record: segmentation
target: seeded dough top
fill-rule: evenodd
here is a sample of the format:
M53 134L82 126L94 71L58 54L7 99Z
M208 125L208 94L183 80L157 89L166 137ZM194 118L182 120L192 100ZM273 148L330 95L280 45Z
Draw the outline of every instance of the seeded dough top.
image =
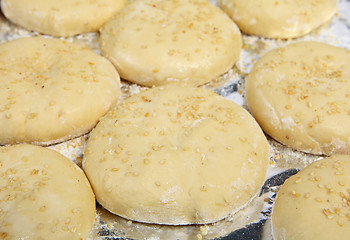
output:
M120 94L120 78L114 67L108 60L88 49L59 39L41 38L23 38L0 44L0 144L26 143L47 144L59 142L84 134L89 131L95 126L99 118L104 115L117 100Z
M350 236L350 156L346 155L335 155L315 162L287 180L278 192L272 215L274 239L278 240L291 239L306 240L313 239L326 240L330 239L343 240Z
M93 131L84 152L83 168L91 182L98 201L108 210L123 217L137 221L164 224L191 224L215 222L240 209L258 193L265 179L269 155L269 148L266 138L253 118L241 107L229 100L225 99L211 91L200 88L183 88L175 86L165 86L153 88L132 96L121 103L104 117Z
M55 36L69 36L82 33L96 31L108 20L127 3L127 0L86 0L82 1L78 0L8 0L2 0L1 5L2 11L9 20L29 30L39 31L38 32Z
M278 141L299 150L315 154L335 154L339 153L350 154L350 63L350 51L345 49L318 42L301 42L295 44L291 44L283 48L276 49L271 51L258 60L247 77L246 88L247 101L252 113L264 131Z
M238 59L242 44L241 35L236 25L219 9L206 0L138 0L129 4L102 28L100 43L102 53L115 65L122 78L146 86L171 84L197 86L215 79L232 67Z
M335 14L338 0L279 0L219 0L220 6L234 21L243 33L272 38L292 38L304 35L326 22Z
M24 144L4 147L0 147L0 236L6 239L34 239L39 240L50 239L54 240L69 239L79 240L87 238L92 228L95 218L95 198L89 183L81 169L68 159L55 151L37 146Z

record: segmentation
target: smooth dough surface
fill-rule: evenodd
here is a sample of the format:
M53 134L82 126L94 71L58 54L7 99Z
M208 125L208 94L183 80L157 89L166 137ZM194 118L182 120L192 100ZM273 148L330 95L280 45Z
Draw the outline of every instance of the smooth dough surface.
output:
M338 0L219 0L219 5L234 21L243 33L271 38L295 38L306 34L320 26L326 22L335 14Z
M247 111L233 102L222 97L211 91L200 88L184 88L176 86L166 86L153 88L130 97L108 113L99 123L92 133L84 153L83 167L92 185L98 201L108 210L125 218L137 221L164 224L191 224L215 222L240 209L258 193L265 179L269 155L269 145L259 126Z
M0 147L0 231L1 239L12 240L18 239L39 240L49 239L56 240L66 239L79 240L86 239L92 229L93 224L95 220L95 198L90 185L82 170L71 161L55 151L34 145L22 144L3 147Z
M39 31L38 32L55 36L71 36L77 34L96 31L117 12L127 3L127 0L59 0L61 1L53 0L1 0L1 9L5 16L11 21L29 30Z
M325 240L333 239L336 240L345 240L349 238L350 234L350 155L334 155L334 156L317 161L313 163L286 181L278 192L272 215L274 240L285 240L289 239L308 240L312 239Z
M62 40L46 38L23 38L0 44L0 144L9 144L25 142L39 144L50 144L63 141L86 133L94 127L100 117L104 115L117 100L120 94L120 78L114 67L108 60L88 49Z
M102 28L100 43L102 53L116 66L121 77L132 82L147 86L172 84L193 86L197 86L213 80L230 69L239 58L242 42L240 33L236 25L222 11L205 0L138 0L129 4Z
M290 44L283 48L275 49L269 52L256 62L247 78L246 85L246 93L247 101L253 115L265 132L280 142L301 151L317 154L350 154L350 51L345 49L318 42L300 42L295 44Z

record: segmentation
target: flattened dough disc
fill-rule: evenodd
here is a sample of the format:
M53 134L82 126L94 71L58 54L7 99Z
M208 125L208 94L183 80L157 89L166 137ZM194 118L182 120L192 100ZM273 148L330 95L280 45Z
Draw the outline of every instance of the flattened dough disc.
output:
M102 119L92 133L84 153L83 167L92 185L98 201L108 210L123 217L137 221L164 224L200 224L214 222L222 219L245 206L259 191L265 179L269 156L269 148L266 138L253 118L243 108L211 91L200 88L183 88L175 86L153 88L132 96L112 110Z
M129 4L102 28L100 43L102 54L108 58L116 67L122 78L146 86L174 84L179 85L197 86L216 79L232 67L234 63L238 60L242 44L241 35L236 25L222 11L205 0L138 0Z
M114 67L108 60L89 49L59 39L43 38L21 38L0 45L0 144L29 143L41 144L45 145L60 142L85 134L95 126L99 118L103 116L117 100L120 95L120 78Z
M346 240L350 235L350 156L348 155L334 155L334 156L317 161L313 163L286 181L278 192L272 215L274 239L279 240L290 239L307 240L311 239L326 240L330 239L339 240Z
M48 239L57 240L66 239L79 240L87 238L92 228L95 218L95 201L94 194L88 181L82 170L71 161L55 151L46 148L33 145L22 144L12 146L0 147L0 236L5 239L20 239L41 240Z
M295 38L306 34L320 26L326 22L335 14L337 7L337 0L219 0L220 6L233 20L238 26L243 33L271 38Z
M58 0L1 0L1 8L3 13L9 20L29 30L33 30L42 33L55 36L71 36L77 34L96 31L108 20L127 3L127 0Z
M350 63L350 51L345 49L318 42L301 42L295 44L291 44L283 48L276 49L269 52L256 62L247 78L246 87L247 101L253 115L266 133L282 143L301 151L316 154L350 154Z

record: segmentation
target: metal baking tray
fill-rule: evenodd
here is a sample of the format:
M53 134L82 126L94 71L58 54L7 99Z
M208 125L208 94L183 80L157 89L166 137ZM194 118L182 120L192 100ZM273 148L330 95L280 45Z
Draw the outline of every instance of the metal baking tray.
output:
M221 221L211 224L202 225L172 226L139 223L130 221L117 216L107 211L97 203L96 222L88 240L124 240L128 239L143 240L177 239L182 240L192 239L251 240L267 240L272 239L270 215L279 186L289 177L314 161L324 157L303 153L282 145L267 136L271 149L271 154L268 175L259 195L241 211ZM248 109L245 98L245 79L254 63L265 53L274 48L284 46L290 43L309 40L320 41L343 48L350 49L350 0L339 0L338 11L332 20L305 36L295 39L283 40L269 39L252 36L243 35L243 46L240 59L235 66L216 80L204 86ZM80 166L83 158L83 150L89 135L87 135L59 144L48 147L56 150L70 159ZM41 35L40 34L23 29L9 22L4 16L0 13L0 41L4 42L21 37ZM80 44L84 44L99 54L98 33L87 33L64 39ZM141 87L122 80L122 87L123 97L127 97L140 91ZM215 0L211 0L212 4L217 4Z

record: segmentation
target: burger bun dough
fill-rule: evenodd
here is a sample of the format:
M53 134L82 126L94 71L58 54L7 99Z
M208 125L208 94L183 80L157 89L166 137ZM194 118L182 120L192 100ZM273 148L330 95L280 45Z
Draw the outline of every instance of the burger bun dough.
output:
M0 45L0 144L31 143L45 145L61 142L87 133L93 128L101 117L114 105L121 94L119 76L113 65L105 58L84 47L58 39L34 37L9 41Z
M290 239L307 240L313 239L322 240L346 240L350 235L350 169L350 155L334 155L334 156L317 161L313 163L295 175L289 178L282 186L277 195L277 198L273 210L272 217L274 240L280 240Z
M306 34L320 26L329 20L335 13L337 9L337 0L255 0L219 0L219 5L233 20L238 26L243 33L253 35L270 38L295 38Z
M350 154L350 63L350 51L345 49L318 42L299 42L285 47L272 50L259 59L254 65L246 80L246 95L248 104L252 114L266 133L278 141L297 150L315 154Z
M239 58L242 42L239 30L226 14L206 0L138 0L130 3L118 13L101 30L100 46L102 54L108 58L115 66L123 79L145 86L176 85L198 86L215 79L230 69Z
M0 147L0 235L2 239L55 240L67 239L76 240L86 239L92 229L93 224L95 220L95 198L89 183L81 169L71 161L55 151L46 148L33 145L22 144L18 145Z
M99 203L108 210L127 219L141 222L176 225L210 223L220 220L244 207L248 202L258 194L266 176L269 157L269 146L263 133L256 122L247 111L233 102L224 98L209 90L201 88L185 88L177 86L165 86L149 89L130 97L118 105L103 118L92 132L84 153L83 168L91 183Z
M127 0L85 0L83 1L77 0L6 0L1 0L1 7L2 11L7 18L14 23L29 30L33 30L37 32L54 36L70 36L83 33L96 31L108 20L127 3Z

